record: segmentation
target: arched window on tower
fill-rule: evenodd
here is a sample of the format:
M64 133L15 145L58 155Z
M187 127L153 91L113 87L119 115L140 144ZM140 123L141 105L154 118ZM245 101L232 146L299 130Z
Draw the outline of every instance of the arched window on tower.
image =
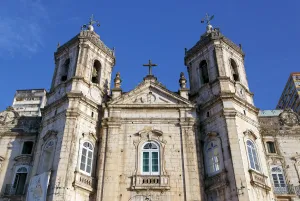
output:
M199 66L200 70L200 74L201 84L204 84L209 82L208 68L206 60L205 60L201 61L201 62Z
M47 142L44 147L43 150L42 156L40 160L40 173L47 172L51 170L53 162L55 149L55 140L52 139Z
M152 141L151 142L147 142L142 148L142 174L145 175L159 175L160 168L159 149L159 145L156 143Z
M98 83L100 82L101 72L101 63L97 60L95 60L94 63L92 73L92 77L91 79L92 83Z
M258 157L257 152L256 146L255 145L251 140L247 140L246 144L247 144L248 157L251 170L252 169L258 171L260 171L260 166Z
M63 65L61 71L62 69L61 77L61 81L63 81L63 82L67 80L68 79L68 75L70 63L70 58L66 59L66 60Z
M81 171L89 175L91 175L92 169L93 156L94 148L92 144L88 142L84 142L82 145L81 150L80 167L80 171Z
M209 177L210 176L214 175L218 173L222 170L223 163L222 165L222 158L221 145L219 140L212 140L208 142L207 142L205 146L205 165L206 173Z
M230 59L231 70L233 79L235 80L233 81L240 81L239 76L238 70L236 62L232 59Z

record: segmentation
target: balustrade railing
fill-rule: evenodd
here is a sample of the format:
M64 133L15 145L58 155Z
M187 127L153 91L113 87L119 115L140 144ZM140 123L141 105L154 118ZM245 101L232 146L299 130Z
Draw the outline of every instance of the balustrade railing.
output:
M133 175L132 188L135 189L145 189L149 188L160 189L169 189L170 187L170 185L169 176L165 175L135 175L134 177Z
M73 185L76 187L79 187L92 192L92 190L93 192L96 185L96 181L94 177L88 176L83 174L79 172L76 172L75 175L75 180Z
M295 194L296 187L295 187L292 185L289 184L284 187L273 187L274 189L274 193L278 195L285 194ZM300 187L298 186L297 186L298 188Z

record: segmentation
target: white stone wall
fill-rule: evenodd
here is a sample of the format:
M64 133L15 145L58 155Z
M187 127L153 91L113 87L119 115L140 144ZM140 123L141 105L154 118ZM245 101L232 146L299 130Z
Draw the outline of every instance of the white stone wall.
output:
M139 195L150 195L151 199L155 201L177 201L186 199L190 201L201 200L200 193L198 164L197 160L195 132L192 125L183 128L178 120L182 116L189 118L193 117L193 113L189 110L181 112L175 108L168 109L156 108L151 108L146 104L144 108L131 108L129 104L124 108L114 109L106 112L108 119L107 125L103 127L102 132L103 136L100 150L99 175L97 194L97 200L128 200L134 196ZM160 146L160 164L161 169L160 174L169 177L169 185L170 189L162 189L161 192L149 189L136 190L132 189L132 178L136 175L141 175L141 145L149 140L155 140ZM137 133L148 129L162 131L162 136L157 136L153 134L143 136ZM105 157L105 160L100 159Z

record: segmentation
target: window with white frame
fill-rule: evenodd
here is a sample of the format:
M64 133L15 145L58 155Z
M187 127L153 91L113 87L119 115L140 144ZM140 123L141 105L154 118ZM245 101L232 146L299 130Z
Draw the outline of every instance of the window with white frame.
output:
M80 171L81 170L83 172L89 174L87 175L91 175L92 170L92 166L93 156L94 148L92 144L88 142L84 142L82 145L81 150Z
M248 157L250 165L250 168L254 170L260 171L260 167L258 158L257 151L255 144L250 140L247 140L246 144L247 144Z
M205 147L205 154L206 158L205 162L206 166L206 174L210 176L220 172L221 168L221 158L222 160L221 154L221 150L219 141L215 140L212 140L207 143Z
M274 186L275 193L280 192L284 193L285 192L287 191L287 188L285 179L282 168L281 166L273 166L271 169L271 173Z
M157 143L153 142L148 142L144 144L142 148L142 174L145 175L159 175L160 167L160 165L159 160L160 162L159 155L159 147Z

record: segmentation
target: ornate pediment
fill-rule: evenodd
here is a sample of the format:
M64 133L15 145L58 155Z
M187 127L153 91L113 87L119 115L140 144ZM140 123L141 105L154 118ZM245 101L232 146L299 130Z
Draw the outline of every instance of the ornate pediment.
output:
M150 126L145 126L142 130L134 134L134 136L138 137L138 139L134 140L135 147L136 146L142 141L157 140L163 145L165 145L167 143L166 140L163 139L163 132L159 130L155 129L154 129Z
M143 105L143 106L147 105L151 106L152 105L188 105L193 106L193 104L186 99L180 96L176 93L172 92L168 90L160 84L155 82L144 82L141 84L133 90L129 92L124 94L113 100L108 103L110 105L131 105L136 106Z
M157 137L161 137L163 134L163 132L159 130L153 129L152 127L146 126L146 127L135 135L139 136L144 139L151 140L153 136Z

